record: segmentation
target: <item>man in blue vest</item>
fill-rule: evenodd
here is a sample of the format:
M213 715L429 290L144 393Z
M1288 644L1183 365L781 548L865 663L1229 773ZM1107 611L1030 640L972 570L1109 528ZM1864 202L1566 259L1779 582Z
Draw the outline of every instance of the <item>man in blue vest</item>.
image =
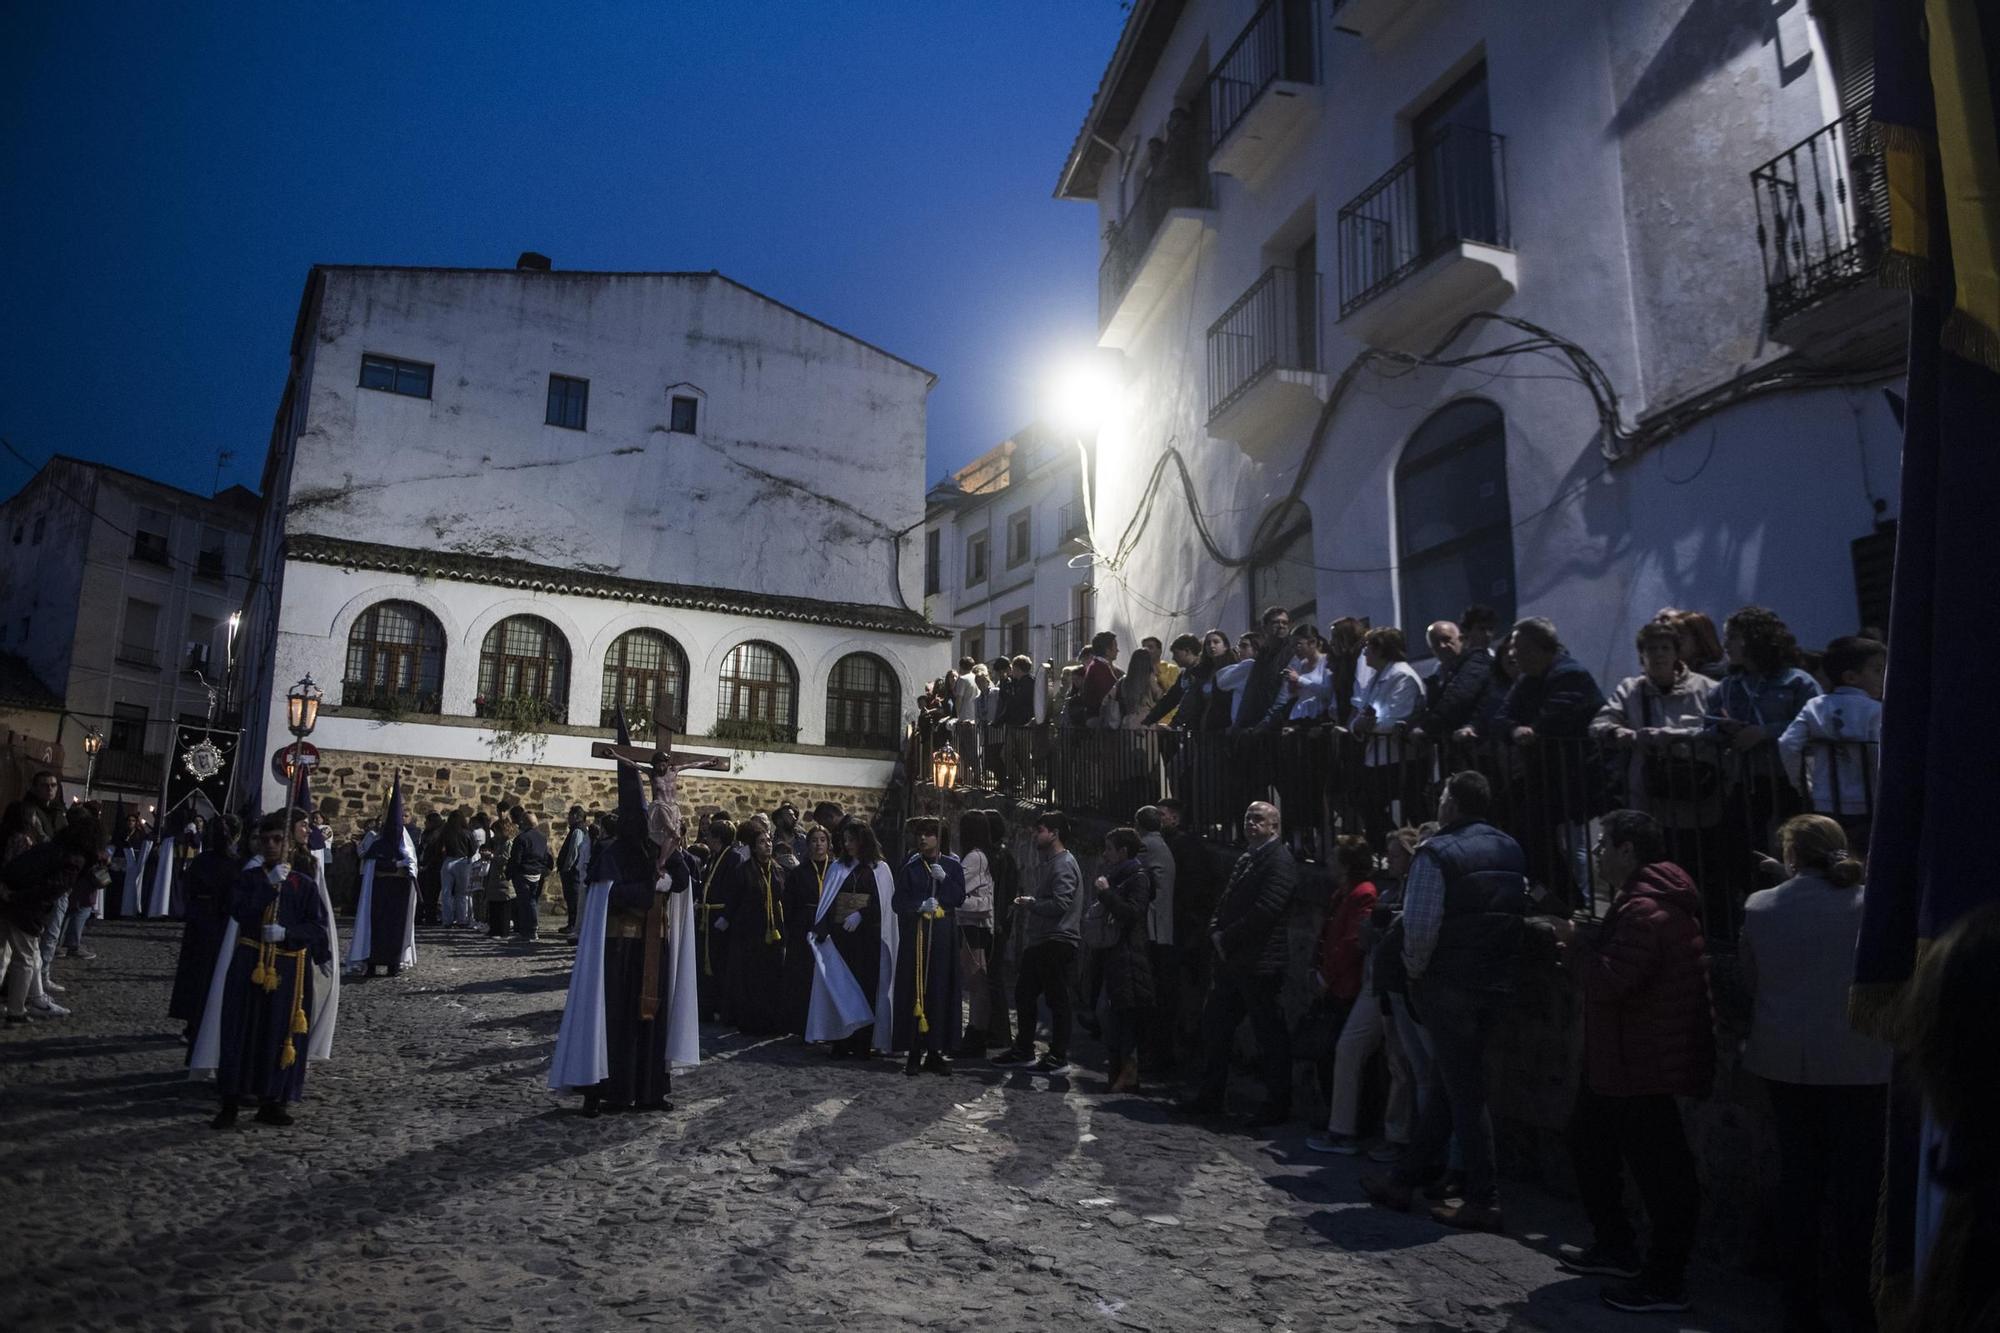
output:
M1465 1181L1460 1197L1442 1202L1431 1212L1438 1221L1462 1228L1492 1231L1503 1229L1496 1191L1493 1133L1487 1103L1485 1052L1512 988L1516 959L1526 934L1529 899L1525 857L1518 842L1486 821L1493 797L1486 777L1466 770L1449 778L1439 808L1440 831L1419 847L1403 890L1404 962L1411 985L1411 1005L1429 1037L1434 1056L1419 1124L1410 1147L1391 1175L1363 1178L1363 1188L1377 1205L1407 1212L1418 1189L1441 1178L1454 1134L1463 1152Z

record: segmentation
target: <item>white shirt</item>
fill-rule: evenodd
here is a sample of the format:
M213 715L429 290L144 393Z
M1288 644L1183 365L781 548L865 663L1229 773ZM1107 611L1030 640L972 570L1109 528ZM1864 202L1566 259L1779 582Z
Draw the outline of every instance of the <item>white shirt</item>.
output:
M1290 701L1290 707L1287 716L1291 721L1315 720L1323 715L1331 687L1331 681L1326 658L1322 655L1312 667L1307 668L1303 658L1294 658L1288 666L1299 675L1299 682L1295 687L1288 680L1281 685L1279 698L1281 702Z
M1243 724L1240 711L1249 677L1256 664L1255 658L1246 658L1217 669L1211 678L1212 689L1230 694L1231 726L1239 726Z
M1810 698L1777 740L1786 778L1812 798L1816 812L1860 815L1870 811L1877 790L1883 704L1854 686L1839 686L1833 693Z
M974 848L960 858L965 880L966 895L963 903L957 910L957 919L961 925L990 926L993 912L994 883L986 854Z
M1424 706L1425 692L1422 679L1406 660L1390 664L1371 677L1365 685L1358 688L1355 700L1355 714L1373 708L1376 733L1388 732L1395 723L1412 721ZM1369 767L1396 763L1402 756L1403 740L1399 737L1376 734L1369 739L1365 761Z

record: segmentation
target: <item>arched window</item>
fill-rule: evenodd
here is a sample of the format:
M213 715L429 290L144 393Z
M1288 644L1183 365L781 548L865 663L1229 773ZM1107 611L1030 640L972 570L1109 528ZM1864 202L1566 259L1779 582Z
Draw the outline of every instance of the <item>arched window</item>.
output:
M1260 618L1266 608L1275 605L1285 607L1295 624L1317 617L1317 605L1311 513L1304 504L1294 499L1273 509L1259 525L1252 545L1259 557L1251 569L1251 617Z
M783 652L767 642L751 641L737 645L727 655L720 671L716 737L792 740L796 735L797 672Z
M1407 628L1413 654L1428 653L1423 628L1438 619L1456 620L1469 604L1483 604L1494 609L1502 626L1512 622L1515 612L1514 552L1506 473L1504 418L1490 401L1467 399L1441 409L1418 428L1404 452L1395 473L1401 623Z
M544 720L567 722L570 652L567 642L554 626L538 616L518 615L501 620L488 631L481 648L476 713L482 717L499 716L509 701L540 700L545 706Z
M615 710L622 705L627 722L636 729L655 720L654 700L661 700L660 719L679 731L685 728L687 663L684 654L672 638L655 629L635 629L618 636L605 655L599 726L612 727Z
M900 740L900 692L896 677L890 667L878 657L867 653L852 653L840 659L833 668L828 685L827 716L827 744L855 748L895 750Z
M391 600L374 604L362 613L350 630L341 696L343 706L436 714L440 709L444 636L441 624L429 610L409 601Z

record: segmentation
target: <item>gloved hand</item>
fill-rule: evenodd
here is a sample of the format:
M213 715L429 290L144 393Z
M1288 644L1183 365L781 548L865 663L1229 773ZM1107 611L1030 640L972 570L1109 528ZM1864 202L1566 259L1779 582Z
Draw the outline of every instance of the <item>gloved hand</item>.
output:
M862 915L858 912L850 912L842 921L843 930L850 933L858 929L862 921Z
M275 922L262 926L262 939L268 943L278 943L284 941L287 936L286 928L282 925Z
M670 876L662 875L656 880L655 893L661 895L666 895L674 891L674 885Z
M940 910L938 900L934 897L926 899L920 906L920 913L927 915L937 914Z
M714 930L726 932L729 927L729 923L726 917L716 917L711 925Z
M941 864L933 862L928 864L928 869L933 880L940 883L944 881L945 877L945 872Z

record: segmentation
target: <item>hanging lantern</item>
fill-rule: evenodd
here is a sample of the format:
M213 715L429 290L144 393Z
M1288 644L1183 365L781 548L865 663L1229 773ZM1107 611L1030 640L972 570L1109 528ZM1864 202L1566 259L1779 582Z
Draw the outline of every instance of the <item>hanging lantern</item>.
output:
M308 674L287 693L288 728L295 737L303 738L311 734L315 728L323 693Z
M948 790L956 787L958 771L958 757L952 745L948 742L933 755L933 782L939 790Z

